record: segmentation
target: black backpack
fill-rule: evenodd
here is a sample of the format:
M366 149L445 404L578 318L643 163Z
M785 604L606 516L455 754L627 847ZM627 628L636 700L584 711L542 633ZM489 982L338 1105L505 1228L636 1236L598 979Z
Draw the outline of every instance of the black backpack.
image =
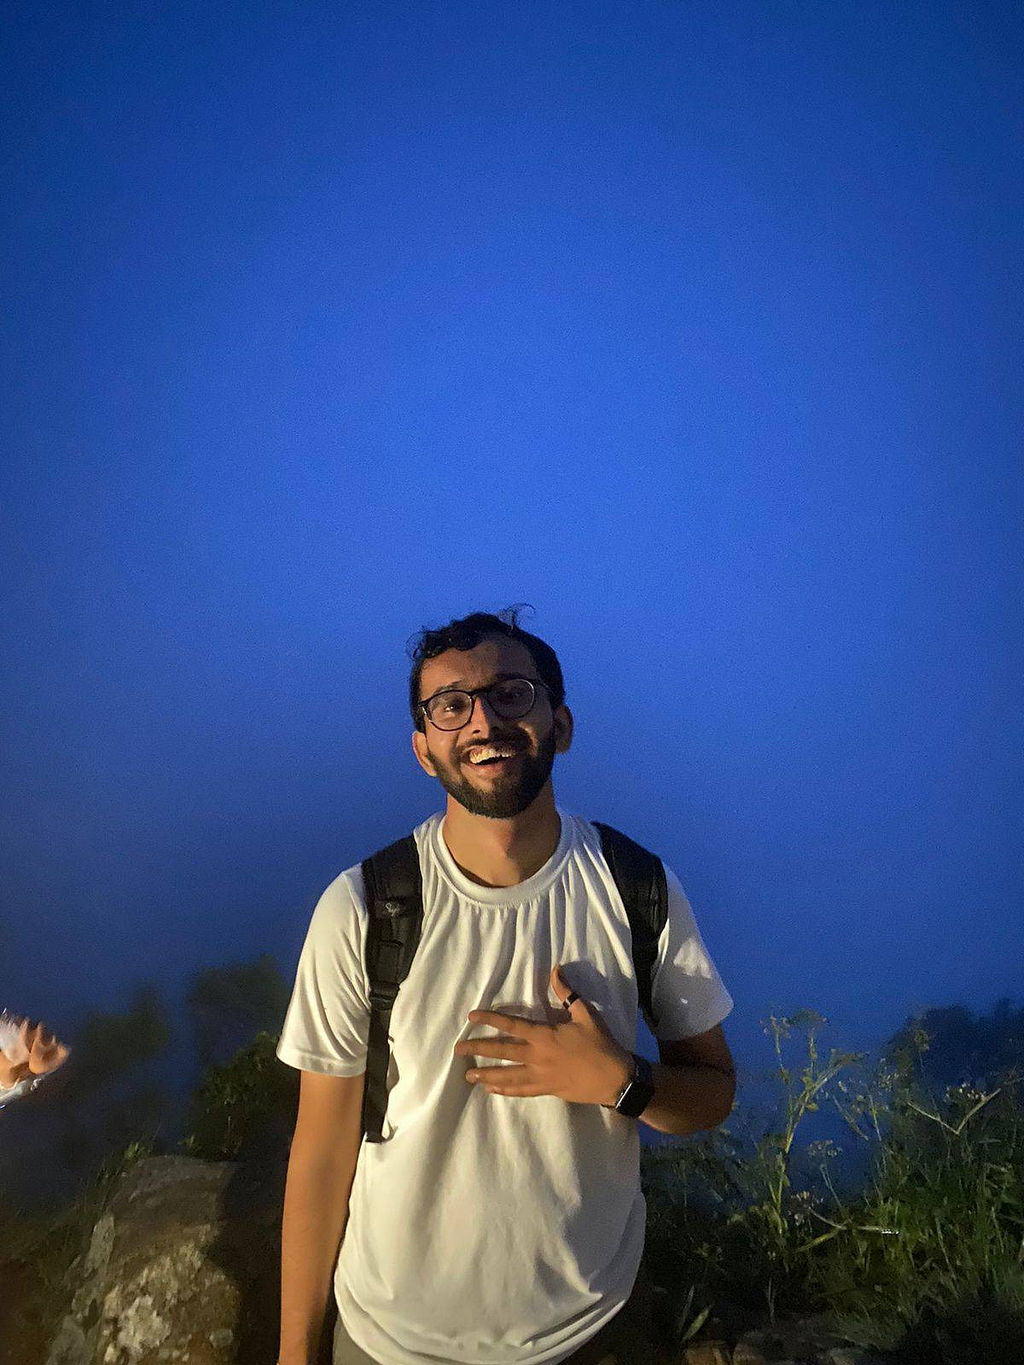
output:
M387 1078L390 1062L389 1024L399 986L408 974L419 940L422 920L422 879L415 839L412 833L375 853L362 862L368 920L366 963L371 1009L362 1115L363 1132L367 1141L381 1143L383 1121L387 1105ZM632 953L640 1007L653 1032L656 1022L651 999L651 980L659 939L667 918L667 882L661 859L617 830L595 821L605 858L627 912L632 936Z

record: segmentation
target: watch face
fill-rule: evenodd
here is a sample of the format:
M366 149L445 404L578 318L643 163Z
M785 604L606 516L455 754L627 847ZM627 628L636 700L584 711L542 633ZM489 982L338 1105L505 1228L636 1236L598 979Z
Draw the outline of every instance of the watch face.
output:
M630 1082L616 1107L617 1111L628 1117L639 1117L650 1102L654 1095L655 1089L651 1064L638 1054L634 1054L634 1073Z
M620 1113L630 1117L639 1117L650 1102L654 1094L654 1086L641 1081L634 1081L628 1088L618 1108Z

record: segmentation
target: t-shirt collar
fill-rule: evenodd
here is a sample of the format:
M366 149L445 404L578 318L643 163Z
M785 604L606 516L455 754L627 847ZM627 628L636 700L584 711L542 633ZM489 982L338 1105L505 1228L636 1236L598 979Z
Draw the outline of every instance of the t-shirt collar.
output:
M492 905L513 905L528 901L545 891L561 872L575 839L575 827L571 815L556 803L556 808L560 821L560 837L554 852L544 865L526 880L508 887L486 887L468 878L459 868L446 844L442 830L445 812L438 812L434 819L430 840L430 846L442 874L461 898Z

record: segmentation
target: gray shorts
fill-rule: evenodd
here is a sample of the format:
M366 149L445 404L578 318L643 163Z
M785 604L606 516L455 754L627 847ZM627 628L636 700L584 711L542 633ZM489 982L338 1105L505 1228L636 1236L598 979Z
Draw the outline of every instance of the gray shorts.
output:
M559 1365L663 1365L665 1358L663 1348L657 1345L651 1314L653 1298L651 1282L642 1263L630 1297L618 1313L589 1340L569 1356L563 1358ZM334 1326L333 1351L333 1365L391 1365L367 1354L353 1342L338 1317ZM436 1365L456 1365L439 1359Z

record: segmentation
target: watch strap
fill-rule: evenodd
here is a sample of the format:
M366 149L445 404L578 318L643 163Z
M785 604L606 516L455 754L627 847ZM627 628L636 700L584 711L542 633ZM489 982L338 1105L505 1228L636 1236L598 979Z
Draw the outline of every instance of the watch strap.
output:
M620 1093L614 1107L616 1111L628 1117L639 1117L653 1098L655 1086L652 1065L646 1058L635 1052L631 1054L633 1059L633 1071Z

